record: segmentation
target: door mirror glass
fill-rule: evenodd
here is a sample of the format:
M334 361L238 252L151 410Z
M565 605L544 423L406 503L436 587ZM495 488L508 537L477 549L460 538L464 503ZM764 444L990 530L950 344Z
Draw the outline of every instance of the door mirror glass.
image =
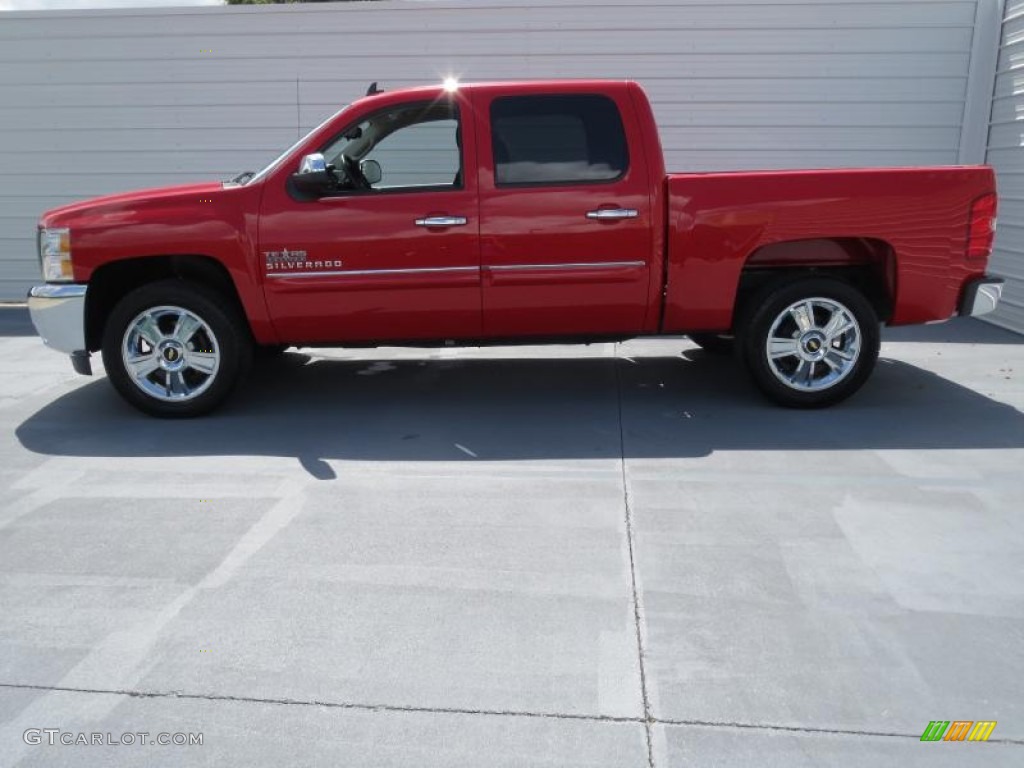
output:
M382 178L382 170L380 164L375 160L369 159L361 162L360 167L361 172L367 183L371 186L380 182Z

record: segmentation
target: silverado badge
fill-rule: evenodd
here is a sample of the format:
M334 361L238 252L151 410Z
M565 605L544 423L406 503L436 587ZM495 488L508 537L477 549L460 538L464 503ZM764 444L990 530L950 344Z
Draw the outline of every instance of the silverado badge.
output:
M279 251L270 251L264 252L266 269L268 273L296 270L306 270L331 269L341 268L344 263L340 260L324 260L309 261L306 250L290 250L286 248Z

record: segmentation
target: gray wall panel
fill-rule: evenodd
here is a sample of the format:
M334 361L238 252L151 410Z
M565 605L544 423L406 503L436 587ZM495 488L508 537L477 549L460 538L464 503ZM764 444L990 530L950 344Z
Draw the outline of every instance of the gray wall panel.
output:
M145 186L227 176L262 165L376 79L389 88L435 81L452 72L468 80L559 77L626 77L639 79L650 92L661 127L668 165L676 170L895 165L957 162L977 0L894 0L885 3L836 0L637 0L438 0L434 2L383 1L378 3L14 13L0 15L0 263L0 298L21 296L38 272L32 248L38 213L75 198Z
M563 55L594 54L616 49L668 54L681 49L699 53L727 52L744 53L755 47L769 53L883 53L895 50L926 52L970 48L971 27L937 27L917 25L912 36L900 28L824 29L774 29L770 35L759 29L703 30L684 27L669 29L534 30L527 33L506 28L472 31L438 31L399 35L383 30L340 38L338 34L281 34L270 31L261 35L220 36L207 55L220 58L251 58L257 49L260 56L287 60L304 58L305 50L335 46L349 50L355 43L362 60L428 55L437 50L458 50L464 54L485 54L493 50L559 50ZM66 38L55 40L8 40L0 50L0 64L9 61L68 61L93 60L130 62L144 58L171 62L184 55L201 55L199 34L187 38L168 34L149 38ZM401 53L389 53L399 44Z
M755 79L818 77L888 78L895 72L908 78L963 77L967 69L968 52L888 52L883 56L837 53L799 54L695 53L679 50L669 54L644 53L626 57L605 52L568 58L556 53L493 52L484 56L471 57L460 53L459 62L474 72L544 76L557 69L560 75L575 77L622 77L624 67L635 78L696 78L742 77ZM256 74L265 79L273 79L274 69L261 60L243 59L182 59L169 68L165 62L148 60L134 62L128 69L119 61L78 61L73 74L77 83L242 82ZM312 50L293 66L303 81L338 81L365 84L364 67L353 71L338 67L338 58ZM46 84L62 73L64 63L47 61L9 61L0 71L0 84ZM377 78L389 80L410 78L410 68L405 56L374 56L373 69ZM278 74L278 81L287 82L291 80Z
M1000 195L995 251L991 263L992 270L1007 279L1000 308L988 320L1024 334L1024 3L1008 2L1005 10L990 127L987 160L996 170Z

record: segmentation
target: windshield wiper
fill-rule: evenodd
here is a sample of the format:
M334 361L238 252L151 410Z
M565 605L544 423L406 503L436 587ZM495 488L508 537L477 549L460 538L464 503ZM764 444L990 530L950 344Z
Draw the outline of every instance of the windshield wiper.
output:
M245 171L232 179L230 183L243 184L247 182L252 179L255 175L255 171Z

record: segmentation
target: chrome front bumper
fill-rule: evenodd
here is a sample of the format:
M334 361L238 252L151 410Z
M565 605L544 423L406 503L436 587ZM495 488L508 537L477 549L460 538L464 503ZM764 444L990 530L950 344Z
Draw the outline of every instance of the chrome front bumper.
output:
M33 324L45 344L53 349L70 355L74 369L80 374L91 375L91 366L85 339L85 306L87 286L75 284L46 284L33 287L29 292L28 306Z
M977 316L987 314L995 310L1001 297L1004 282L1003 278L987 276L966 283L959 307L959 316Z

